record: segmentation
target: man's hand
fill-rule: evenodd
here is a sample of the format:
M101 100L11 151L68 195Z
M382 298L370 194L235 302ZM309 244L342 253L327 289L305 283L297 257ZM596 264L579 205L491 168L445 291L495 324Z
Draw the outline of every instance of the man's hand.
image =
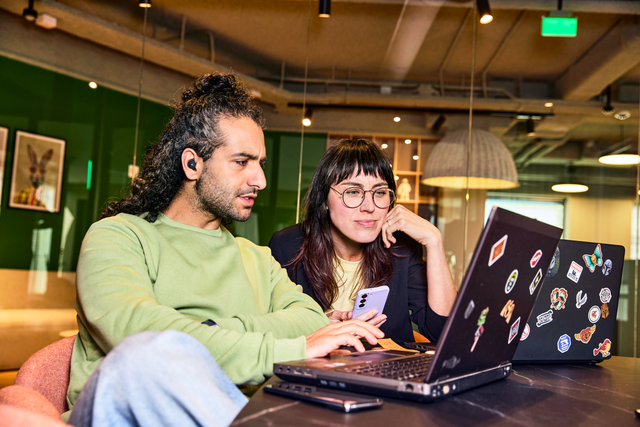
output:
M360 319L364 317L368 319L377 314L377 310L371 310L358 318L331 324L322 328L310 335L306 336L306 358L318 357L322 357L341 346L346 345L352 346L359 352L363 352L365 349L359 337L365 338L369 343L373 345L377 344L377 339L384 337L384 333L374 326Z
M378 310L372 310L357 317L357 319L365 321L371 325L379 328L387 319L387 316L383 314L376 317L371 317L376 315ZM328 313L327 316L331 323L337 323L349 320L352 318L352 312L350 311L348 312L335 310L335 311Z

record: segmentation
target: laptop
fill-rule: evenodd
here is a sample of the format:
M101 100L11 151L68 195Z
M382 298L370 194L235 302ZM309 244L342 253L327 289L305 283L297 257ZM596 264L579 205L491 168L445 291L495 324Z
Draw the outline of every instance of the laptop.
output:
M610 358L614 337L625 250L623 246L570 240L561 240L548 270L538 299L523 333L512 363L596 363Z
M454 394L507 377L511 372L511 361L542 284L543 280L563 230L494 206L480 237L458 295L435 350L421 353L398 350L376 350L274 364L274 373L283 380L350 391L424 402Z

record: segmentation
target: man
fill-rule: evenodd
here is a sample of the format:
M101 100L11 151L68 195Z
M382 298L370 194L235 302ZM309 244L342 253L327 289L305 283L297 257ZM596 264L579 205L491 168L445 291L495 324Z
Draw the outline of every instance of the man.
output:
M68 402L73 409L70 422L75 425L158 425L227 425L247 401L232 384L259 383L272 374L273 362L323 356L344 344L364 350L358 337L364 337L372 344L384 334L361 319L330 325L319 306L288 279L286 271L271 257L269 249L232 236L220 223L226 218L244 222L248 219L258 191L266 186L263 168L266 158L261 115L242 84L232 75L216 74L200 77L175 106L176 112L155 146L150 149L142 169L132 184L131 195L108 206L100 221L92 225L83 242L77 270L77 303L79 334L73 349ZM151 333L170 330L182 332Z

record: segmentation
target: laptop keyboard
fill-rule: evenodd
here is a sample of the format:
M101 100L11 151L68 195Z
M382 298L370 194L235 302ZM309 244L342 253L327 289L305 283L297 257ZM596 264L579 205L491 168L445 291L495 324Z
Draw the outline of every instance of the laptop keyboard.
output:
M336 371L382 378L400 380L409 380L419 378L424 378L432 361L432 355L422 355L411 358L377 362L373 362L363 365L348 367L337 368Z

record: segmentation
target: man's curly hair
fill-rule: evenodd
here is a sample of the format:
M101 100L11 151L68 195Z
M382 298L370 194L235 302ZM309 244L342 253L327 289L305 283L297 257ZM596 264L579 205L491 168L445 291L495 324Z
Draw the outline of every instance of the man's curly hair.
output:
M181 188L186 177L181 164L181 154L187 148L192 148L205 162L211 157L215 149L224 143L218 129L220 118L249 118L264 129L264 121L261 110L253 101L243 83L232 74L215 73L202 76L196 80L194 85L183 92L181 100L172 104L175 114L164 130L158 142L147 150L146 156L142 169L132 182L130 195L118 201L111 202L102 212L101 219L123 213L138 215L146 213L145 219L151 223L168 207Z

